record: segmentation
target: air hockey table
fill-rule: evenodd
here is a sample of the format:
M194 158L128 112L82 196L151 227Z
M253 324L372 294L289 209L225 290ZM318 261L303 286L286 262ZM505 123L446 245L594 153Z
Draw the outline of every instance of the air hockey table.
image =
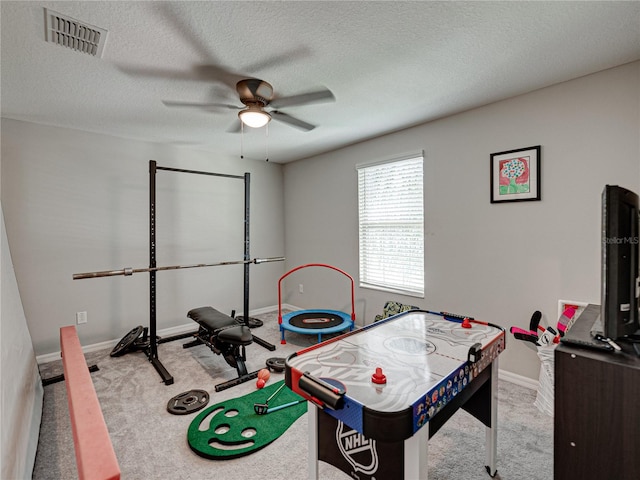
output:
M401 478L414 480L427 478L428 439L461 407L485 424L486 470L491 477L496 475L497 437L497 397L498 355L505 349L505 332L502 327L449 313L411 310L342 335L292 354L285 360L285 384L316 407L308 409L309 439L309 479L316 480L318 476L318 460L336 466L352 478L371 479Z

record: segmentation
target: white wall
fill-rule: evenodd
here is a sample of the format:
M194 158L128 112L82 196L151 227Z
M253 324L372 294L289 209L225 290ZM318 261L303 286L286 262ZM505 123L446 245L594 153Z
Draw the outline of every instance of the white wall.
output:
M508 326L525 326L534 310L541 309L547 322L555 323L558 298L599 302L600 194L605 182L640 190L640 62L636 62L285 166L213 156L202 152L2 119L2 194L7 232L25 313L37 355L58 351L58 328L75 321L75 311L88 311L89 323L78 328L83 345L120 338L136 325L148 325L148 275L72 281L72 273L148 265L148 160L155 159L160 165L242 175L246 170L252 173L251 235L252 257L287 255L287 262L251 266L251 309L275 304L278 278L284 271L306 262L330 263L358 277L356 163L424 150L426 155L426 299L398 297L403 301L432 309L451 310ZM158 265L242 259L236 219L243 217L233 183L209 184L195 177L164 173L158 176ZM242 308L242 268L215 267L162 273L158 277L158 329L184 324L187 309L210 303L224 311ZM489 201L489 153L540 144L542 148L542 202L491 205ZM289 279L283 302L308 307L349 309L348 285L331 271L304 271ZM536 379L538 363L534 353L512 339L500 362L503 369ZM359 288L356 293L358 322L369 323L391 295ZM297 294L297 283L304 283L304 295Z
M287 268L310 262L330 263L358 277L358 233L356 164L425 150L425 248L426 294L424 300L358 288L356 294L358 323L370 323L388 298L427 308L461 313L508 327L514 325L526 327L534 310L542 310L545 322L556 324L558 298L600 303L600 195L605 184L618 184L640 192L640 61L443 119L285 166L285 203ZM542 201L490 205L489 178L489 157L492 153L541 144ZM348 293L344 286L308 269L287 284L286 302L308 308L348 308ZM537 380L539 362L535 353L509 335L507 351L501 356L501 369ZM304 283L304 295L297 294L298 283Z
M88 312L88 323L77 327L83 345L121 338L136 325L149 325L149 275L145 273L123 276L72 281L73 273L149 266L149 160L156 160L160 166L213 172L241 176L246 172L251 172L251 258L284 256L282 165L222 157L198 151L4 119L2 123L2 194L8 239L11 247L17 279L36 354L40 355L59 351L59 327L75 323L75 312ZM244 184L242 180L164 172L157 173L157 266L244 260ZM226 313L235 308L241 314L243 290L243 266L235 265L162 272L158 273L158 330L188 323L186 314L189 309L210 304ZM277 290L277 280L284 271L284 263L275 262L251 266L250 309L273 305Z
M0 379L1 393L0 408L1 440L0 479L21 479L30 477L34 466L43 406L43 388L17 285L6 235L5 225L0 205L1 254L0 259Z

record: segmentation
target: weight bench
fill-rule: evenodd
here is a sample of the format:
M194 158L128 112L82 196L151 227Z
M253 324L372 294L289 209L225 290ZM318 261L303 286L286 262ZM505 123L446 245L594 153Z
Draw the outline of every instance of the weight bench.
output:
M253 342L254 338L248 326L239 323L232 317L224 314L209 306L192 309L188 312L187 316L199 324L199 329L195 335L196 339L183 345L184 349L201 344L206 344L216 355L221 355L228 364L237 370L238 378L216 385L214 390L219 391L248 381L257 377L258 371L248 373L245 365L246 357L245 347Z

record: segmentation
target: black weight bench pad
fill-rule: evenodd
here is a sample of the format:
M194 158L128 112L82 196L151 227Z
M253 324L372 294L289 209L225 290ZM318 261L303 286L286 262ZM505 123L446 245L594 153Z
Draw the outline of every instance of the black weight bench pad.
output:
M218 311L209 306L192 309L188 312L187 316L198 323L203 328L223 341L235 344L247 345L252 343L253 339L252 333L248 327L238 324L233 318Z

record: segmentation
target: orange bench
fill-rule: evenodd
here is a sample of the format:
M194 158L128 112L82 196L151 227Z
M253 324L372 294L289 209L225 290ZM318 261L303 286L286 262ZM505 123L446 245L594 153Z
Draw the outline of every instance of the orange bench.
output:
M79 480L120 480L120 470L98 399L77 334L75 326L66 326L60 328L60 339L61 351L75 451Z

